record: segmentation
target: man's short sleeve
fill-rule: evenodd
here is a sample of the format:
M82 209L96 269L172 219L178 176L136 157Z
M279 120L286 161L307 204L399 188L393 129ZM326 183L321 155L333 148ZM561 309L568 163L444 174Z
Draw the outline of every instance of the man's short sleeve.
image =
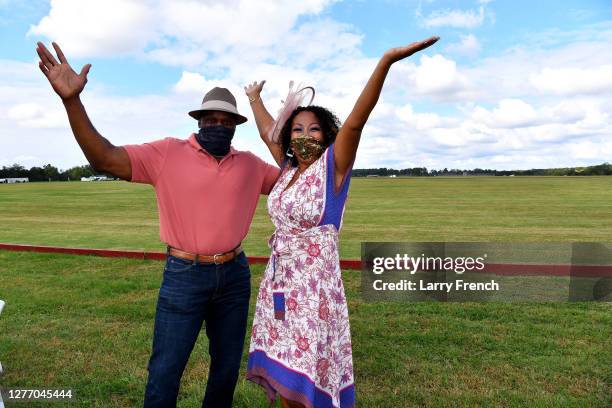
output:
M140 144L125 145L123 146L127 152L131 163L131 182L150 184L155 185L165 162L171 138L166 138L161 140Z
M279 177L280 173L280 168L276 166L271 165L260 159L259 159L263 174L264 174L261 191L261 194L268 195Z

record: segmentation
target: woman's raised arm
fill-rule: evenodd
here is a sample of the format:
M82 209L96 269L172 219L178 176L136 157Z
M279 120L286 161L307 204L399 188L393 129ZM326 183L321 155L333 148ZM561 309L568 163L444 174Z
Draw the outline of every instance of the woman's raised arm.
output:
M432 45L438 41L439 37L431 37L423 41L412 43L406 46L394 48L387 51L380 60L370 77L365 87L356 102L353 109L341 128L336 138L334 150L334 156L336 180L336 187L339 186L355 158L362 130L366 123L370 114L375 106L377 102L387 74L392 64Z
M253 112L258 130L261 138L267 146L278 165L281 166L283 159L283 152L280 144L276 144L269 140L268 135L269 131L274 127L274 119L266 108L260 95L265 83L265 80L260 82L256 82L244 87L246 95L248 96L251 108Z

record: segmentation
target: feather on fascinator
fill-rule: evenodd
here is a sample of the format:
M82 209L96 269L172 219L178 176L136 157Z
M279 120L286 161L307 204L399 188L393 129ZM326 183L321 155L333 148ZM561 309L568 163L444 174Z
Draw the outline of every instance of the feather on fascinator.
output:
M282 101L283 105L279 111L276 119L271 129L268 133L268 138L272 143L279 144L280 142L280 132L293 111L299 106L307 106L311 104L315 95L315 91L313 87L309 86L304 87L300 82L294 89L294 81L290 81L288 94L284 101ZM302 104L307 99L307 91L311 91L310 99L307 104Z

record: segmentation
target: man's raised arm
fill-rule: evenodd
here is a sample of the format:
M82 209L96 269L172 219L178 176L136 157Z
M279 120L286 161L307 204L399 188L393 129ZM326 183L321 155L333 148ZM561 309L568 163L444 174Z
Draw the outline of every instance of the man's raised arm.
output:
M52 43L57 55L59 62L42 43L38 41L37 52L40 58L39 67L50 83L52 87L62 100L65 107L74 136L92 167L98 171L106 172L122 179L131 180L131 166L129 156L123 147L115 146L105 138L99 134L91 122L79 96L87 81L87 75L91 66L90 64L85 65L78 74L72 69L60 48L56 43Z

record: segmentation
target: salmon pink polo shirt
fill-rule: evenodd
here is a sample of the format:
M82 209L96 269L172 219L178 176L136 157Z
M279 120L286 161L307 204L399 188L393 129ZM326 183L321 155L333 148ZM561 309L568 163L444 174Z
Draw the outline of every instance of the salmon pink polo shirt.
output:
M265 162L250 152L238 151L231 147L229 153L219 162L198 144L194 133L186 140L167 138L148 143L123 146L129 155L132 171L131 182L151 184L156 192L160 226L160 239L168 245L188 252L209 255L226 252L236 247L246 236L256 208L260 194L268 195L279 175L280 169Z

